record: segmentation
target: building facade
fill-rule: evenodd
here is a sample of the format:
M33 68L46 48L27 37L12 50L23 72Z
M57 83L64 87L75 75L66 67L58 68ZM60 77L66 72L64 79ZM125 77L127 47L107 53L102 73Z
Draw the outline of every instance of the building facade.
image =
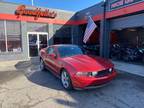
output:
M98 43L100 47L100 55L105 57L109 57L111 46L111 45L115 43L119 43L123 45L123 46L127 46L129 45L132 47L141 47L144 43L144 37L143 33L144 29L144 1L142 0L106 0L106 4L102 3L102 2L93 6L83 10L76 13L77 20L78 20L81 27L81 28L85 28L87 26L83 27L84 23L86 24L88 22L85 20L87 16L91 16L95 22L98 26L99 27L95 30L99 32L99 38L94 37L96 36L91 37L91 41L92 40L90 43L94 43L93 40L96 41L100 41L96 43Z
M120 43L124 45L130 45L136 47L141 47L144 43L144 0L107 0L106 4L102 2L95 5L75 13L73 12L66 11L54 9L50 9L39 7L26 6L18 4L7 3L3 2L0 3L0 61L11 60L27 60L31 57L34 57L38 55L40 49L47 46L47 45L64 43L73 44L84 45L83 38L87 23L87 16L91 16L97 25L97 27L86 45L95 45L99 46L99 51L101 56L105 57L109 57L111 44Z
M11 60L27 60L31 57L39 56L38 55L40 49L47 46L47 45L63 43L72 43L72 38L71 40L72 34L72 30L73 26L75 26L72 21L74 20L74 12L65 11L61 10L53 9L47 9L47 8L27 6L19 4L15 4L2 2L0 4L0 61Z

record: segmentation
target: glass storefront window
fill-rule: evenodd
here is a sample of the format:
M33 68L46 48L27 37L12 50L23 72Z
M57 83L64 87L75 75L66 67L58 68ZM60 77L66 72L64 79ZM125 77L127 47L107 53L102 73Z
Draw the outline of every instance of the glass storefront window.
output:
M20 22L12 21L8 21L6 22L7 36L7 45L8 49L7 47L8 51L9 52L21 52L22 51L21 38L21 29Z
M4 25L4 21L0 21L0 52L6 52L6 45L5 34Z
M16 21L8 21L0 20L0 53L5 52L21 52L22 50L22 46L21 42L22 44L21 35L21 26L20 22Z
M48 31L48 27L47 24L39 23L29 23L28 22L27 27L30 33L31 32L47 32Z
M71 32L71 26L67 25L63 26L64 25L53 25L54 39L54 44L70 44L71 42L71 37L72 39Z

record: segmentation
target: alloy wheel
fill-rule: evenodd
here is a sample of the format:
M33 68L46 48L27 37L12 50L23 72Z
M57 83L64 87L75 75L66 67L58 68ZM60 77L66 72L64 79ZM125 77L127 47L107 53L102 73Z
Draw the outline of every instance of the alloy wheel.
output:
M72 89L72 86L69 74L64 70L63 70L61 74L61 80L62 84L65 89Z

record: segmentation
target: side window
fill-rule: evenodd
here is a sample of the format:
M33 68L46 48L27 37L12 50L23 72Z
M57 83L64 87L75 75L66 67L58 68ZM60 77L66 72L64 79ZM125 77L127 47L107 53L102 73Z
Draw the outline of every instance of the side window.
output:
M47 54L51 54L54 53L54 49L51 47L50 46L47 50Z

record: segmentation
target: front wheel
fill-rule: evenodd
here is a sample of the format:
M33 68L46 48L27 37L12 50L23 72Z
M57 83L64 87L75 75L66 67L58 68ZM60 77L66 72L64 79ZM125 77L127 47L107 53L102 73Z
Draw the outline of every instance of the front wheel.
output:
M63 70L61 73L61 82L64 88L68 90L71 90L73 88L72 85L71 81L70 76L66 70Z

